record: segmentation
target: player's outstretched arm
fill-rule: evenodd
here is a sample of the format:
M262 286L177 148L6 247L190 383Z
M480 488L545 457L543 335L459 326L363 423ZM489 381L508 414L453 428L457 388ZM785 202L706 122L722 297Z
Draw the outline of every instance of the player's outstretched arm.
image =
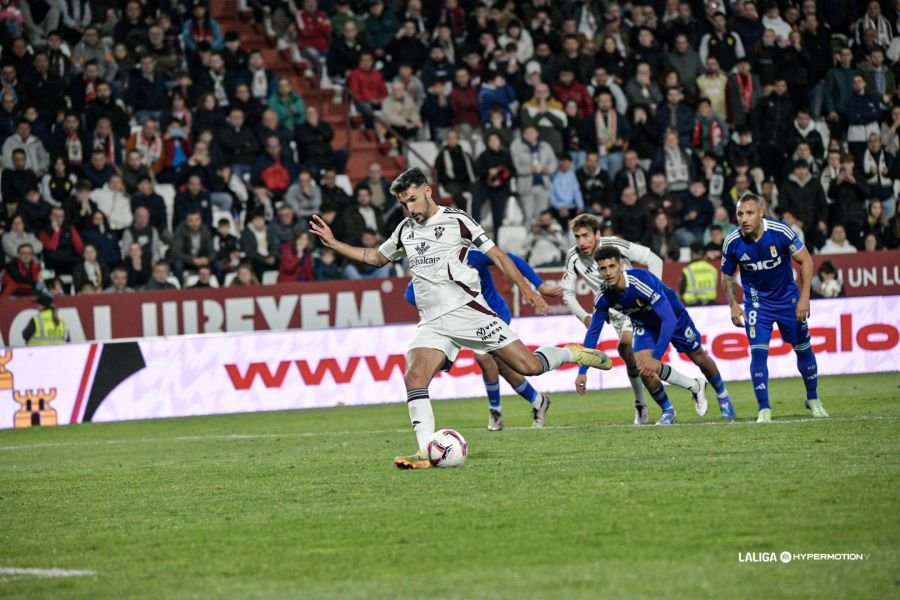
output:
M520 257L512 253L507 252L507 255L518 269L528 281L532 283L540 294L550 297L558 297L563 295L563 289L559 286L553 286L542 280L539 274L535 271L533 267Z
M804 247L793 255L793 259L801 266L797 283L800 293L796 308L796 313L798 321L805 321L810 315L810 302L811 286L814 270L814 265L808 250Z
M743 309L737 300L736 295L734 277L723 273L722 276L722 285L724 294L731 309L731 318L732 322L735 326L743 328L745 314Z
M377 267L383 266L389 262L389 259L376 249L355 247L340 241L335 238L331 229L328 224L317 215L312 215L310 222L310 228L313 233L320 238L324 245L345 257L353 261Z
M511 282L515 284L520 290L526 303L534 307L539 314L546 315L549 311L546 301L536 292L530 287L522 274L506 254L494 245L486 254Z

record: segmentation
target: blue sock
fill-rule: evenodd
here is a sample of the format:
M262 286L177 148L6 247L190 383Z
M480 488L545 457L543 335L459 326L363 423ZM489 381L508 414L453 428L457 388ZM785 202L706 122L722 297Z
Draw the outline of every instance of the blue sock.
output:
M490 407L493 410L501 410L501 404L499 383L498 381L490 382L485 379L484 383L488 398Z
M521 384L515 387L514 390L527 401L534 406L540 403L540 395L536 389L532 387L526 379Z
M768 350L768 346L751 347L751 369L752 383L754 387L754 391L758 404L758 409L761 410L770 408L768 393L768 370L767 366Z
M707 379L711 386L712 385L716 392L719 402L730 401L730 398L727 389L723 380L722 380L720 372L717 371L713 377Z
M803 378L806 389L806 396L808 400L818 399L817 392L817 364L816 359L808 341L807 343L795 347L797 359L797 366L800 373Z
M674 411L673 407L670 401L667 396L664 386L660 385L660 387L656 390L651 392L652 397L664 412L669 411Z

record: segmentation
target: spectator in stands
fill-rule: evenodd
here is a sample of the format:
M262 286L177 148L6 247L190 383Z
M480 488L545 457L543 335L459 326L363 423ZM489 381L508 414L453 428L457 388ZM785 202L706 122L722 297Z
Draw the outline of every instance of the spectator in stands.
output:
M627 83L624 91L628 98L629 104L636 105L642 105L654 110L663 99L663 97L658 85L651 77L651 67L647 62L642 62L637 65L635 76Z
M174 276L181 282L185 271L195 272L198 267L209 267L217 277L221 278L220 266L216 263L211 231L203 221L201 213L196 210L192 210L186 214L185 221L176 228L173 235L168 256Z
M168 93L164 75L157 70L156 59L151 55L143 55L140 60L140 68L132 70L129 76L125 98L126 103L134 110L135 117L141 124L151 118L158 122L168 103ZM132 1L129 5L136 3Z
M145 175L139 178L137 191L131 197L130 204L132 213L136 213L139 208L146 208L149 212L150 218L150 222L157 231L164 232L168 231L167 220L167 213L165 203L162 197L154 191L154 187L151 178Z
M793 173L781 187L779 198L779 212L790 211L802 224L805 239L807 244L818 248L824 243L827 230L828 214L828 204L825 193L817 179L810 172L808 164L802 161L798 161L794 163Z
M687 194L689 183L694 175L694 164L686 151L679 146L679 140L677 131L669 128L664 135L664 146L657 153L651 165L651 173L662 173L666 177L667 188L669 192L683 199Z
M644 206L652 217L659 211L663 211L668 218L669 224L674 228L680 224L680 217L682 205L681 200L674 195L668 192L667 188L665 175L661 173L654 173L650 178L649 191L638 200L640 205Z
M84 69L82 73L74 78L68 86L67 95L70 99L72 109L76 115L80 115L84 113L86 106L96 98L97 92L97 87L100 80L100 72L98 64L95 60L91 60L84 64Z
M578 180L573 168L572 157L564 153L559 160L559 170L552 177L550 196L550 206L563 229L567 229L569 221L576 215L584 212L585 207Z
M230 111L227 123L218 133L217 140L222 151L224 159L229 163L233 172L239 177L250 172L259 152L259 144L255 134L250 128L245 126L245 116L243 110L234 106Z
M94 190L91 194L91 198L97 206L107 217L113 231L119 232L129 226L132 222L133 218L130 198L125 189L122 177L118 175L113 175L107 184L100 188Z
M108 266L111 267L118 265L121 261L120 246L120 235L111 231L106 216L99 209L93 213L91 220L91 224L80 232L84 245L93 245L97 250L100 260Z
M267 137L274 136L279 140L282 149L289 148L291 140L294 140L294 131L287 129L280 121L276 112L270 109L268 109L262 112L261 121L257 126L255 131L259 143L260 149L264 148Z
M491 110L496 107L503 111L504 122L509 125L512 121L517 103L514 89L507 83L506 76L497 70L485 74L478 96L482 124L489 123ZM549 99L549 87L544 94L540 94L545 102ZM555 100L559 112L562 112L562 104ZM527 123L523 114L523 124Z
M71 54L72 71L77 74L83 72L89 62L94 61L98 68L100 78L108 82L112 81L115 77L117 69L116 63L112 57L112 49L108 41L101 36L99 29L96 25L89 25L84 29L84 33L80 41L72 47Z
M263 110L263 106L257 99L253 97L247 84L239 83L235 87L235 92L230 105L233 108L240 108L244 113L246 126L252 129L258 126L260 123Z
M76 184L74 194L60 204L65 212L65 221L80 231L86 229L91 226L94 212L98 210L96 204L90 199L92 189L89 182L82 180Z
M542 140L547 142L557 155L562 152L563 144L562 132L566 125L567 119L563 104L551 96L549 86L540 82L535 88L533 97L523 104L520 116L522 128L531 125L536 127ZM586 144L591 145L591 140L587 140Z
M310 236L308 232L304 231L296 234L293 239L282 245L277 282L279 283L313 281L316 279L315 272L315 263Z
M337 210L342 211L353 203L353 199L337 184L337 175L335 169L331 168L326 168L323 173L321 186L322 202L323 206L327 204L337 207Z
M145 256L140 245L134 242L128 246L127 256L125 258L125 267L127 271L127 285L134 289L143 289L150 279L151 271L151 264ZM166 271L168 274L168 266L166 263Z
M122 159L122 139L129 136L128 116L124 109L117 102L112 93L112 87L107 82L99 82L97 86L96 97L86 106L86 130L93 132L92 149L101 148L105 150L111 163L120 164ZM109 121L101 128L101 124L105 118Z
M173 118L168 123L163 139L164 166L157 179L162 183L178 185L186 178L188 167L188 161L193 149L193 144L189 136L189 130L185 128L179 119Z
M199 175L191 175L184 190L178 193L175 198L172 225L173 229L177 229L191 212L200 212L202 222L209 228L212 224L212 204L208 193L203 187L202 181Z
M894 180L890 177L894 170L895 157L887 153L882 146L881 138L878 133L873 132L869 134L866 149L863 153L861 163L861 171L869 188L870 197L878 198L883 202L886 216L890 217L894 214L896 201L894 193Z
M152 274L148 281L143 285L143 291L175 290L179 288L170 280L170 271L168 263L161 260L153 265Z
M676 232L682 245L688 246L690 242L703 239L705 231L712 221L713 213L713 206L708 197L706 185L703 179L696 178L690 183L689 194L683 200L681 219L681 228Z
M116 266L110 273L110 284L102 291L105 293L130 293L136 291L128 285L128 272L126 267L122 266Z
M382 102L387 96L386 86L382 73L374 68L374 54L364 50L360 55L359 66L350 72L348 79L348 88L355 107L363 118L366 129L374 129L374 117L375 111L380 110Z
M408 140L415 137L418 133L422 123L418 108L409 95L401 82L395 80L391 86L391 93L382 103L382 109L376 114L399 135L400 140ZM391 131L389 134L394 150L398 149L399 141Z
M171 78L175 73L178 66L181 60L181 49L167 43L163 29L158 25L154 25L148 29L148 43L145 49L145 53L152 55L155 59L160 73L167 78Z
M297 217L305 222L314 214L318 214L322 201L322 197L320 189L308 170L302 170L297 177L296 181L289 187L284 197L284 202L293 212Z
M217 131L226 125L226 116L215 95L211 92L204 92L199 95L193 116L192 125L195 130L201 131L207 129L213 131Z
M610 218L614 199L613 187L606 172L599 166L599 155L595 152L587 152L584 165L576 171L583 199L590 211L607 219Z
M266 67L263 56L260 50L254 49L249 53L246 70L242 73L238 75L238 81L245 83L249 88L252 98L258 102L261 106L267 106L269 97L275 92L276 86L276 81L273 73Z
M863 237L862 232L866 219L866 201L869 196L868 184L856 176L854 167L855 161L851 154L846 154L841 158L840 169L836 179L830 184L827 195L832 201L830 209L831 213L829 222L833 226L839 224L843 226L842 241L846 239L855 246L862 247Z
M331 143L334 137L334 131L330 125L320 120L319 109L311 105L307 110L305 122L295 129L294 136L297 143L299 161L302 166L318 176L326 167L333 167L343 174L348 156L346 150L342 148L336 149L332 148Z
M552 210L548 209L541 212L533 224L523 243L523 247L527 249L527 258L530 265L534 267L541 267L561 265L566 252L571 245L565 231Z
M257 159L251 173L251 182L256 187L263 187L271 194L276 201L281 199L291 184L297 171L296 166L290 158L282 151L282 147L277 137L271 136L265 140L264 151Z
M437 180L440 185L454 200L457 206L466 208L466 200L463 194L471 194L473 185L476 179L473 158L459 145L459 134L454 128L448 131L447 143L440 150L435 160L435 168L437 172Z
M721 117L713 111L709 99L701 98L698 102L692 137L692 146L701 158L707 155L713 156L717 160L724 159L729 133L728 126Z
M393 12L385 7L382 0L370 0L369 5L369 11L364 20L364 41L368 47L375 49L375 55L380 59L385 56L385 50L396 35L399 27L397 19Z
M30 244L24 243L17 248L16 258L5 265L0 280L0 298L31 296L42 286L40 262L36 260L34 251Z
M593 127L591 138L587 141L589 148L597 150L599 154L601 166L613 179L621 168L624 160L624 152L627 148L630 135L630 126L624 116L617 111L613 103L612 95L607 92L600 92L597 97L597 109L592 123Z
M208 267L200 267L197 271L197 279L193 284L187 287L187 289L210 289L218 286L216 281L213 278L212 270Z
M570 100L574 100L577 104L580 113L584 115L589 115L593 113L594 109L593 100L587 87L576 78L574 70L572 66L568 64L564 64L560 69L558 79L553 89L553 96L564 104Z
M84 253L82 259L73 271L73 289L78 290L83 289L85 285L91 285L94 289L101 290L109 286L110 280L109 267L99 258L97 250L94 246L87 244L84 249Z
M345 19L340 29L343 35L333 35L327 54L327 63L328 74L332 81L339 84L344 84L349 74L359 63L360 56L364 48L359 35L359 25L353 17Z
M9 214L13 214L20 203L24 201L28 189L39 187L39 181L33 170L26 167L27 158L24 149L18 148L12 152L12 168L4 168L0 173L0 194L2 194L4 209Z
M877 249L884 247L884 242L888 235L886 216L882 201L877 199L872 199L869 203L867 214L867 218L863 228L863 235L866 242L870 236L874 236L875 244ZM868 251L867 246L864 250Z
M844 296L843 286L838 276L837 270L831 261L825 261L821 265L812 281L811 292L813 298L832 298Z
M715 58L717 67L728 73L735 66L738 60L746 55L745 49L740 36L729 30L726 16L722 13L716 12L712 18L712 31L703 36L700 42L699 52L700 58L707 67L709 72L709 58ZM709 93L701 92L705 96L709 97ZM724 110L718 112L724 115ZM702 88L698 80L698 86Z
M37 186L27 189L24 201L18 204L18 211L23 217L25 221L26 230L33 232L38 232L44 229L48 222L51 211L51 205L43 199Z
M276 240L272 239L268 232L265 217L261 212L255 212L248 219L241 236L241 246L247 261L251 266L258 279L262 279L263 272L276 267L279 249Z
M275 92L269 97L268 107L276 113L280 121L288 130L292 130L297 126L303 124L305 117L305 105L302 97L292 89L291 81L287 77L283 77L278 80Z
M650 249L657 255L669 262L679 260L679 245L673 232L673 229L665 212L659 211L653 216L651 232L649 232L647 244Z
M618 172L615 176L613 182L614 193L617 197L621 196L623 190L628 187L632 187L639 198L647 192L648 188L648 178L646 172L641 168L639 158L637 154L634 150L628 150L625 154L624 158L623 169Z
M668 129L673 129L677 132L679 145L685 149L691 146L694 127L694 114L690 107L683 103L683 91L677 87L669 87L666 92L666 102L660 106L657 112L655 122L661 136Z
M716 58L711 56L705 60L705 64L706 68L704 74L697 78L696 85L700 96L709 99L712 109L716 114L723 115L727 115L726 88L728 79L725 73L720 67L720 63Z
M134 218L132 224L123 232L121 242L121 256L127 259L132 244L138 244L141 249L146 266L156 262L161 258L160 241L159 231L152 224L149 210L144 206L136 208L134 212Z
M803 143L808 145L812 158L817 161L821 161L825 155L822 137L816 128L816 124L811 118L810 111L806 108L800 108L797 112L789 138L788 146L790 152L796 153L799 145Z
M755 120L756 128L754 138L758 140L762 167L768 177L780 177L783 172L794 116L793 104L788 93L788 86L783 77L776 77L772 92L760 100L756 108Z
M818 254L823 255L857 253L857 248L848 240L846 230L844 226L840 224L835 224L832 228L831 234L822 248L818 250Z
M549 206L551 187L551 178L559 166L555 153L549 143L540 139L537 127L533 125L524 126L520 137L516 138L510 146L510 153L516 173L517 196L523 214L526 227L533 223L538 215Z
M870 134L879 134L880 126L878 122L882 112L882 106L879 98L866 93L865 78L859 73L855 73L852 78L852 85L853 91L846 103L847 119L848 126L846 139L849 150L859 162L866 148L868 138Z
M49 223L39 235L43 248L43 256L46 267L55 271L57 275L66 274L71 274L74 267L79 262L84 249L83 243L78 231L65 221L65 211L60 207L55 207L51 210Z
M334 251L328 248L325 248L320 251L319 255L315 257L315 279L318 281L338 280L342 278L342 271L337 256Z
M260 285L260 278L255 274L253 266L248 260L239 264L235 277L232 280L228 287L241 287L256 286Z
M276 246L280 249L284 244L292 242L297 235L308 228L308 221L298 219L292 208L285 203L282 203L277 210L276 218L269 224L269 235Z
M422 120L428 127L431 139L438 143L444 142L452 126L452 111L445 90L447 80L435 79L431 84L421 109Z
M475 173L480 178L475 187L473 211L473 216L477 221L481 220L482 210L485 204L490 204L494 234L494 240L498 239L498 230L502 224L507 202L511 192L510 187L510 180L517 174L512 160L509 154L502 146L500 135L495 132L490 132L487 138L487 147L477 158L475 164Z
M370 188L366 187L357 187L356 192L356 205L347 209L341 216L341 229L340 238L350 244L359 246L362 242L363 233L368 230L373 231L379 236L384 238L387 232L384 222L383 211L372 204Z
M843 46L838 53L838 63L827 72L824 88L824 107L827 114L827 121L833 137L842 137L847 128L847 116L848 104L853 93L853 78L858 72L853 66L853 55L851 49Z
M134 151L138 152L141 158L141 164L149 168L155 176L159 174L165 165L165 144L159 132L158 121L155 117L148 117L139 131L131 135L126 145L126 150L130 153Z
M15 214L11 219L10 230L3 234L2 239L2 245L5 255L4 262L16 259L18 255L18 250L21 245L26 244L30 245L35 256L41 255L43 249L43 245L35 234L25 230L25 221L21 214Z
M625 239L639 243L646 243L650 230L651 220L650 215L646 208L637 203L637 194L634 188L628 187L621 192L621 203L613 209L611 220L613 231Z
M32 133L32 125L25 117L17 122L15 134L7 138L3 143L2 149L3 169L10 169L15 168L13 161L13 154L16 149L24 150L26 159L25 168L33 170L38 177L42 177L49 167L49 155L42 141Z
M693 98L695 91L695 84L696 78L703 74L704 66L699 55L691 46L686 34L679 34L675 36L674 47L665 55L664 59L667 65L676 70L679 75L680 80L684 82L687 87L688 94Z
M481 127L480 108L478 100L478 90L471 83L471 77L469 71L465 68L459 67L455 71L453 88L449 96L452 118L451 122L454 128L463 139L471 140L472 134Z
M212 94L221 108L226 111L230 108L231 101L234 96L236 81L235 75L227 70L224 57L221 52L215 51L210 56L208 65L199 74L192 89L195 94Z
M231 233L231 222L228 218L223 218L218 221L216 230L213 233L213 245L216 252L215 261L220 265L223 274L236 271L241 259L241 254L240 241L236 236Z

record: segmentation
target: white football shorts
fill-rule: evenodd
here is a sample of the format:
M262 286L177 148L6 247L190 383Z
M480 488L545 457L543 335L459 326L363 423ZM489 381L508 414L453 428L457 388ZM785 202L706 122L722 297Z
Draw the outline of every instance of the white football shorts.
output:
M481 302L473 301L433 320L419 325L415 335L409 345L409 349L420 348L432 348L442 351L450 362L455 360L460 348L468 348L477 353L484 354L497 350L519 339L509 326Z

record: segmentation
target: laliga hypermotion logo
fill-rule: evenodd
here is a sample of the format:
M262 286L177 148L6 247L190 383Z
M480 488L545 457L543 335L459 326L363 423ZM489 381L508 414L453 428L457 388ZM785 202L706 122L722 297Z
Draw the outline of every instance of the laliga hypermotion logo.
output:
M6 365L13 359L13 350L6 350L0 357L0 390L12 390L14 401L20 405L20 409L14 413L14 428L26 428L34 426L54 426L58 424L57 411L49 405L57 396L57 388L26 390L22 393L14 390L14 384L13 373L7 370Z

